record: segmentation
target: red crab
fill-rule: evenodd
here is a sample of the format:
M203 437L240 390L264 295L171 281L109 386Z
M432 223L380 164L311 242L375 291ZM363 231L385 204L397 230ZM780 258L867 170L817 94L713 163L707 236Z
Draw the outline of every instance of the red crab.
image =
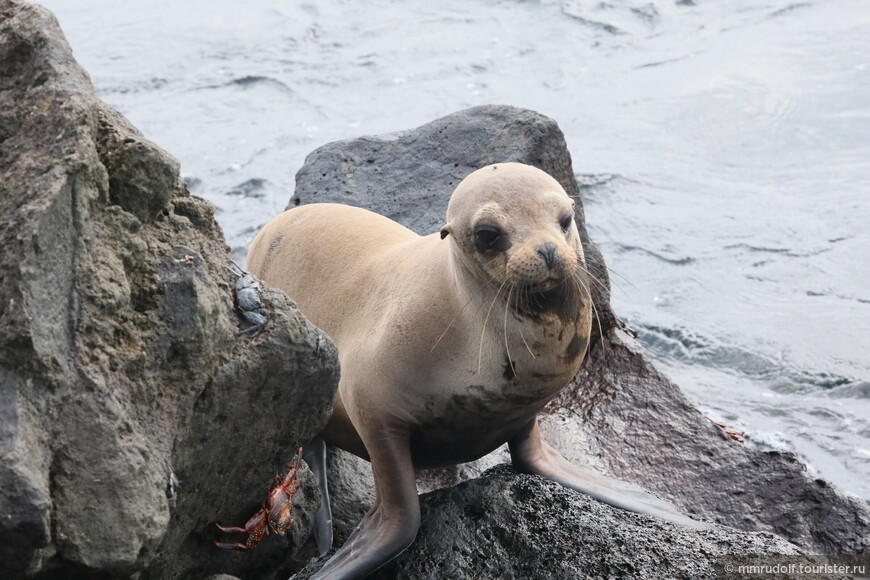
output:
M734 440L740 443L745 443L745 431L739 431L736 429L728 427L723 423L718 422L714 420L707 418L715 425L721 428L724 433L729 437Z
M262 508L252 515L243 527L225 527L215 524L222 532L231 533L244 533L249 535L244 543L225 543L214 541L215 545L221 548L247 550L251 550L257 547L264 537L272 533L283 535L292 523L293 504L292 500L299 487L298 475L303 449L300 447L297 453L288 465L289 471L280 483L270 491Z

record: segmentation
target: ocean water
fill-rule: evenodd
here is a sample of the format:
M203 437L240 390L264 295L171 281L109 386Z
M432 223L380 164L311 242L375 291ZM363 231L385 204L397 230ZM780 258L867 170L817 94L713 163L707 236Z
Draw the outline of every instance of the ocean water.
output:
M241 260L257 228L284 209L306 153L329 141L411 128L463 108L489 103L525 106L554 118L565 133L580 183L590 231L611 267L616 311L635 329L658 363L709 417L747 431L747 445L793 450L806 460L812 472L857 495L870 499L870 7L865 0L650 1L500 0L425 2L323 0L278 2L49 0L81 64L89 71L99 95L126 115L145 135L179 158L192 192L213 202L235 256Z

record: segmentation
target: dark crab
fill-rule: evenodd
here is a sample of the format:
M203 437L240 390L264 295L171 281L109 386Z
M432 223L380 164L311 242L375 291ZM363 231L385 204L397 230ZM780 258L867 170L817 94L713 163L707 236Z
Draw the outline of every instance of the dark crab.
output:
M240 332L243 334L248 333L258 334L265 327L268 317L261 300L261 287L259 281L251 274L239 268L236 264L232 263L229 268L238 278L234 285L238 307L245 319L253 325Z
M263 538L271 533L283 535L292 523L293 505L293 498L299 487L298 475L303 451L301 447L288 465L288 472L281 481L269 493L263 507L252 515L243 527L225 527L215 524L224 533L243 533L248 535L244 543L232 543L214 542L217 547L229 549L252 550L260 544Z

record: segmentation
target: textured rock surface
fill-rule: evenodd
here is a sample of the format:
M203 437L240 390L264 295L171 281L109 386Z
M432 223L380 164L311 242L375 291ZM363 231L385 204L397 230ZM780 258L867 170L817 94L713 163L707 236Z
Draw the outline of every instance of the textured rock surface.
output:
M668 578L714 579L722 569L721 557L731 555L798 554L797 547L772 534L740 532L729 528L695 531L610 507L540 477L514 474L510 468L500 466L476 479L425 495L422 500L422 527L414 544L395 561L382 568L373 578L496 578L503 579Z
M820 553L867 553L870 534L870 511L866 502L843 493L808 474L804 465L788 453L751 451L727 437L689 404L677 386L657 371L626 329L621 328L609 304L609 286L603 259L586 232L579 202L577 220L591 269L603 284L592 285L598 317L604 340L597 340L583 369L569 388L551 404L542 422L544 436L574 462L589 464L608 474L634 482L667 497L688 511L739 529L773 531L808 549ZM289 206L315 202L339 202L364 207L396 220L423 235L436 231L442 224L450 194L461 179L476 168L493 162L518 161L536 166L555 176L572 196L580 193L563 136L554 121L531 111L503 106L484 106L461 111L410 131L331 143L311 153L297 176L297 188ZM492 464L492 458L485 458L479 464L429 477L423 487L461 480ZM346 471L362 486L361 467ZM355 513L362 509L358 501L351 506ZM345 477L336 469L332 479Z
M255 560L211 546L213 522L240 526L260 506L276 472L282 469L298 445L323 428L337 381L335 347L304 319L284 294L267 290L263 297L272 318L264 333L255 337L237 334L246 324L236 311L228 251L210 205L189 195L178 173L178 163L139 134L126 120L95 97L87 74L76 64L55 19L41 7L16 1L0 0L0 401L0 577L13 579L38 574L43 578L200 577L219 572L264 575L291 557L294 546L304 540L316 495L300 493L297 522L288 541L270 537Z
M742 532L724 527L702 531L693 531L651 518L618 510L537 476L517 475L509 466L499 466L472 480L421 496L422 524L414 545L370 578L468 579L472 578L491 579L672 578L709 579L720 578L727 556L801 553L796 546L772 534ZM307 578L322 563L315 560L295 578Z

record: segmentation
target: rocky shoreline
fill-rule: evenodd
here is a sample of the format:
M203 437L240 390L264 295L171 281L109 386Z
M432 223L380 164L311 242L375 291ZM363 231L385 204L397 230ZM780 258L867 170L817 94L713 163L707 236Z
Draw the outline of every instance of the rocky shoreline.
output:
M810 476L805 467L792 453L752 451L729 437L692 406L677 386L657 370L630 331L620 323L611 307L607 269L600 252L587 234L582 206L578 203L577 220L590 270L602 283L591 285L598 320L593 323L593 344L586 362L574 381L550 404L542 421L543 436L571 461L586 464L659 493L688 512L736 529L773 532L814 553L867 553L870 518L867 503ZM287 207L313 202L338 202L361 206L391 218L422 234L440 228L451 190L473 168L500 161L518 161L538 166L557 178L568 193L579 200L579 188L562 132L553 120L532 111L505 106L481 106L456 113L409 131L329 143L311 153L298 173L296 191ZM444 480L457 482L492 465L492 458L484 458L478 467L471 463Z
M263 290L269 321L262 334L239 334L247 325L236 306L229 252L210 204L189 194L174 160L96 97L86 72L76 63L55 19L46 9L16 0L0 0L0 206L3 247L0 257L0 567L3 578L204 578L218 573L247 578L280 578L303 568L311 556L310 519L318 499L307 470L296 503L297 520L285 538L271 536L253 553L222 551L214 547L215 522L240 526L260 505L276 472L326 423L339 373L335 348L279 291ZM593 287L600 326L587 365L542 418L543 434L570 459L649 488L691 513L723 525L713 531L693 532L615 510L548 482L500 468L477 477L500 458L420 475L423 490L467 482L423 496L424 526L414 545L381 573L380 577L649 577L667 560L667 576L713 578L715 559L725 554L868 554L869 505L815 478L789 453L751 451L732 440L691 406L676 386L658 372L610 308L606 266L600 253L581 226L591 269L602 283ZM563 136L554 121L534 112L502 105L461 111L414 130L329 144L312 153L299 173L291 205L334 200L373 209L425 234L439 228L452 187L474 168L494 162L521 161L549 171L573 196L580 194ZM368 464L336 452L330 462L339 543L371 501ZM585 222L578 202L578 226Z

